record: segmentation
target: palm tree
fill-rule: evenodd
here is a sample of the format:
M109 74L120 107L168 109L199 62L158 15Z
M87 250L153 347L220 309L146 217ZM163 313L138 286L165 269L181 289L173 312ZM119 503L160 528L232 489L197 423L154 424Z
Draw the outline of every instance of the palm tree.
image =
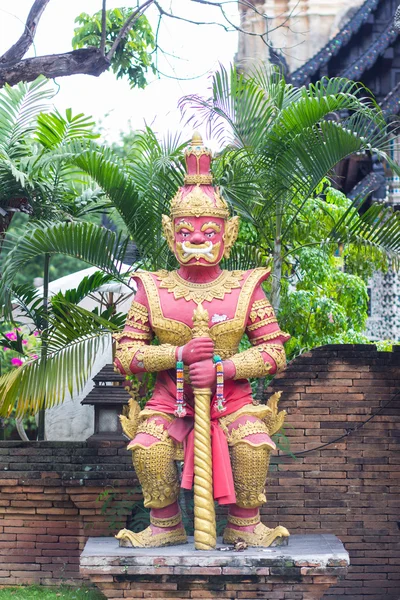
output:
M400 173L400 166L392 160L389 153L389 143L394 133L393 128L386 124L382 111L362 84L340 78L324 79L307 87L295 88L275 73L259 70L247 77L233 66L229 72L223 68L213 76L211 97L187 96L180 102L184 111L194 111L193 121L207 125L210 132L224 148L217 162L216 169L221 188L236 210L255 227L264 254L270 254L272 259L272 304L279 310L283 261L294 254L303 246L296 244L296 229L308 230L304 208L325 177L329 176L338 162L354 153L370 152L387 163L396 174ZM373 206L360 217L357 207L360 203L359 197L339 221L332 223L332 230L325 239L307 243L353 243L380 251L396 261L400 247L400 239L394 233L399 231L399 216L380 206ZM330 119L335 114L345 115L340 121Z
M206 100L192 96L184 101L184 106L195 106L203 120L208 120L220 141L230 141L214 163L215 177L234 208L256 228L265 251L272 254L274 273L273 300L278 308L282 265L288 252L296 252L295 238L290 237L298 226L305 228L303 207L322 181L339 161L353 152L373 151L399 174L400 170L386 152L390 134L379 107L372 101L360 98L361 85L341 79L324 80L314 86L296 89L278 77L267 78L263 73L248 78L233 69L230 73L222 70L214 76L212 99ZM127 243L131 237L138 247L144 268L155 269L172 265L172 260L160 231L161 214L168 211L168 204L184 177L179 138L171 138L160 144L150 129L135 138L131 155L124 160L108 149L91 142L84 147L74 139L58 149L57 159L68 161L90 177L105 193L124 221L127 237L123 239L96 225L75 221L33 227L11 248L5 260L0 292L5 306L9 303L15 273L34 257L58 252L80 258L120 281L126 281L121 269ZM74 325L63 329L62 320L49 336L47 362L35 361L0 379L1 415L15 403L20 414L32 405L38 408L63 400L62 385L80 388L84 383L85 367L96 347L98 333L109 334L105 323L74 311ZM396 258L399 250L400 228L399 218L380 206L359 215L354 206L333 223L328 241L360 244ZM232 258L236 268L254 266L261 260L258 252L245 252ZM339 123L326 120L333 111L348 111L349 116Z
M37 118L40 113L48 109L48 100L54 95L54 91L47 86L47 80L42 77L30 84L21 83L13 88L6 86L0 93L0 241L2 240L15 212L24 212L31 213L33 209L26 196L25 183L25 175L19 169L20 161L31 155L32 149L31 145L32 137L36 127Z

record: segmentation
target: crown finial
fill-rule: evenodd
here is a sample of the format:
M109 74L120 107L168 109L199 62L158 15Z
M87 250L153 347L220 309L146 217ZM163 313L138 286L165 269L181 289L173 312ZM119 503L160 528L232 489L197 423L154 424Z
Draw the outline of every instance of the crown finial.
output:
M193 132L191 144L193 146L202 146L203 144L202 136L198 130L196 130Z

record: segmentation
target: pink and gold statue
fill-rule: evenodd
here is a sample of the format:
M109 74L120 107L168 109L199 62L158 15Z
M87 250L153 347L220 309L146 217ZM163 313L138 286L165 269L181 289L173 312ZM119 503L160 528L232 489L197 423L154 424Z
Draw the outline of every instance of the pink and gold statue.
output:
M115 365L123 375L158 372L153 395L142 412L132 400L129 417L121 417L124 430L132 440L128 447L132 451L133 463L143 491L145 506L150 508L150 527L137 534L124 529L117 536L121 544L137 547L161 546L184 543L186 538L178 502L179 488L194 489L195 511L195 548L206 550L216 546L214 500L229 507L228 524L224 532L224 543L234 543L239 539L251 546L270 546L290 535L282 525L271 530L260 522L259 508L266 501L265 489L270 453L276 447L270 436L282 428L285 412L277 410L279 395L275 394L266 405L254 405L249 378L265 376L283 370L286 361L283 344L290 337L280 330L273 310L261 286L270 274L270 269L258 268L247 271L226 271L219 267L221 259L228 256L238 234L239 217L230 218L227 204L213 184L210 170L211 154L196 132L186 153L187 174L185 184L171 201L171 217L163 215L163 228L169 246L180 264L178 271L139 272L135 274L138 290L129 312L124 331L114 336L117 342ZM245 332L253 347L239 353L238 346ZM184 466L180 483L175 461L183 458ZM160 345L149 345L155 335Z

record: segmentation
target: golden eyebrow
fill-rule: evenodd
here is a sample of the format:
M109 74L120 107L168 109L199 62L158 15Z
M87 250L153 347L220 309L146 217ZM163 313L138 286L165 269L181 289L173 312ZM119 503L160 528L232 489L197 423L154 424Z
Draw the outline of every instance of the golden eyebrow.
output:
M192 232L194 231L194 228L192 224L186 221L180 221L179 223L175 225L175 232L177 233L182 229L184 228L187 229Z
M215 231L219 233L221 230L221 226L218 224L211 221L202 225L201 230L201 231L205 231L205 230L210 228L215 230Z

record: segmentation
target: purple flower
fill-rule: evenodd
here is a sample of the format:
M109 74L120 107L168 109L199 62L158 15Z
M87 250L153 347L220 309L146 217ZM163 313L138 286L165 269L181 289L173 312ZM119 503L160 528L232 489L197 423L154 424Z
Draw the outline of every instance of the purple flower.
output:
M18 367L22 365L23 363L23 361L19 358L12 358L11 360L11 364L14 366Z
M26 339L22 340L22 344L25 345L29 344L28 343L28 340L24 340Z
M15 332L13 331L12 331L4 334L6 338L12 341L16 341L17 340L17 336Z
M7 351L10 349L7 347L3 347L3 351Z
M34 360L37 360L38 359L38 355L37 354L34 354L30 355L30 358Z

